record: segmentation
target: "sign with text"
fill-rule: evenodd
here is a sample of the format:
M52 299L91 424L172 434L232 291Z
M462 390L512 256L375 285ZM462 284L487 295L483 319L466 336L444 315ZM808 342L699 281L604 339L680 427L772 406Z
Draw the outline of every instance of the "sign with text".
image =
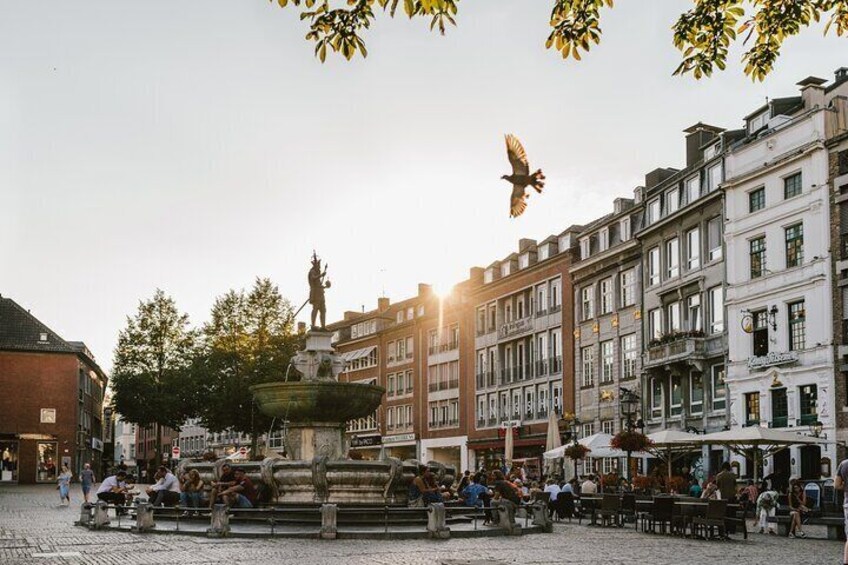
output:
M748 368L752 370L760 369L797 362L799 358L798 353L793 351L787 352L770 352L764 356L750 357L748 360Z
M361 437L355 436L351 439L350 446L353 447L371 447L381 445L382 439L380 435L375 435L373 436L369 436Z

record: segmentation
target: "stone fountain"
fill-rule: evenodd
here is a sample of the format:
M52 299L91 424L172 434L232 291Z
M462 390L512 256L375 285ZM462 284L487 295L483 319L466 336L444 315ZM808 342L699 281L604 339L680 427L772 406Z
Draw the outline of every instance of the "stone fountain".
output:
M339 382L338 376L344 369L344 359L333 350L332 333L324 330L324 289L330 287L317 257L313 254L312 268L309 273L312 328L306 335L305 349L297 353L291 364L298 374L290 380L282 376L280 380L255 386L251 388L260 411L286 423L285 443L288 457L240 463L254 482L266 486L267 501L277 505L332 504L378 506L407 504L409 484L415 476L417 461L383 457L378 460L354 460L349 458L344 433L347 422L373 414L380 405L385 389L377 385ZM185 462L182 469L196 468L207 481L216 480L220 475L223 460L213 463ZM455 469L431 462L430 466L441 481L451 482L455 475ZM314 326L319 315L321 327Z

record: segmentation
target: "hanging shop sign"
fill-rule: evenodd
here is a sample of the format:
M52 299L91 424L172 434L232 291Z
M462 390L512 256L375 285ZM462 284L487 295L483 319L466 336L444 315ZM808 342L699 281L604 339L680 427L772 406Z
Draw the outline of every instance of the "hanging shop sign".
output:
M754 370L797 362L799 358L798 353L793 351L787 352L770 352L764 356L750 357L748 360L748 368Z

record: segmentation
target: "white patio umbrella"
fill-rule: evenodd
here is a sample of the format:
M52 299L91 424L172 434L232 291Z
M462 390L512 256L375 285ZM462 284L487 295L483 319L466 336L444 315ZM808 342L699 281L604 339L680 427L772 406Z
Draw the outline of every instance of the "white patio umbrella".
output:
M829 443L827 439L808 436L795 432L784 431L758 426L746 426L699 436L694 441L695 445L710 445L725 446L736 453L746 457L748 449L756 448L753 454L755 458L754 467L754 482L758 482L758 470L757 459L761 460L763 456L776 453L792 445L805 444L822 444Z
M597 433L581 439L577 442L591 450L587 457L598 458L611 458L626 457L626 452L610 447L610 442L613 436L603 433ZM564 457L564 452L567 446L561 446L552 450L547 451L542 455L546 459L556 459Z
M506 466L510 468L512 463L513 457L514 445L512 429L512 424L510 423L506 430L505 438L504 457Z
M682 454L697 448L697 440L704 436L698 435L676 430L663 430L647 435L648 439L652 441L652 447L648 449L649 453L666 462L668 470L669 479L672 475L672 461L675 453Z
M557 421L557 415L553 410L549 413L546 444L545 452L548 452L556 449L561 446L561 441ZM553 465L553 460L545 458L545 466L546 474L550 474L550 469Z

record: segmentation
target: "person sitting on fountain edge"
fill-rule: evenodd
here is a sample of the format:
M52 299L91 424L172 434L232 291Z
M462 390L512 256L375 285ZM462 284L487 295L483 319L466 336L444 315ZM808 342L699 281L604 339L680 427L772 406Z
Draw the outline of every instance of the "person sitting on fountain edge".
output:
M154 477L158 481L153 485L147 489L146 494L148 495L150 502L153 506L160 506L165 505L172 506L177 505L180 501L180 485L178 479L165 465L159 467Z
M235 484L235 478L231 467L228 463L224 463L221 467L221 473L220 480L211 484L209 503L210 508L212 508L216 502L225 503L225 501L220 501L218 500L222 492Z
M235 481L233 485L219 494L228 506L242 508L252 508L256 505L257 499L257 493L255 488L243 469L239 467L233 470Z

